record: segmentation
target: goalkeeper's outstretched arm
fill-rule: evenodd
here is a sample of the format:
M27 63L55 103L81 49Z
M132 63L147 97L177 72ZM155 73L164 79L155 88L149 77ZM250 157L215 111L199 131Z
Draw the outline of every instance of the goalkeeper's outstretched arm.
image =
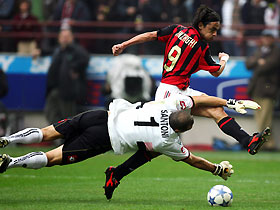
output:
M202 170L205 170L210 172L214 175L218 175L224 179L225 180L233 174L234 172L232 168L232 165L227 161L223 161L219 164L215 164L201 157L193 155L191 152L190 155L187 159L182 160L192 166Z

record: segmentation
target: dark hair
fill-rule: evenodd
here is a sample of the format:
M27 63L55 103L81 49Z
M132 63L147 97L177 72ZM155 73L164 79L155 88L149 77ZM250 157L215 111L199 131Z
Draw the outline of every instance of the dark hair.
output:
M192 115L190 115L187 111L183 110L180 111L172 112L169 118L169 122L172 129L175 130L179 130L179 132L183 132L188 130L192 128L194 121Z
M201 5L197 10L193 19L193 23L192 24L194 28L198 29L198 26L201 21L205 27L208 23L213 22L221 21L220 15L217 12L210 8L205 5Z

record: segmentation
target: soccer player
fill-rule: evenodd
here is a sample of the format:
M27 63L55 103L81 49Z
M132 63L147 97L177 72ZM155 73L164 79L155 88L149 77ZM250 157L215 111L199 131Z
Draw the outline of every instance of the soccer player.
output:
M6 154L0 155L0 173L4 172L8 169L19 167L30 169L36 169L58 165L64 165L78 162L112 150L117 154L122 154L131 150L137 150L144 154L148 151L166 155L177 161L182 161L200 169L208 171L220 176L226 180L233 172L232 167L226 160L219 164L215 164L192 154L183 146L178 134L184 132L192 128L193 123L193 119L190 111L192 107L209 106L227 106L241 112L247 108L256 109L260 107L253 101L228 101L216 97L206 96L191 96L176 95L176 97L170 97L164 100L151 102L144 104L138 103L132 104L122 99L116 99L110 105L109 111L102 110L88 111L75 116L71 119L65 119L41 129L37 128L28 128L18 132L10 136L0 138L0 147L4 147L11 143L22 143L24 144L37 143L44 141L51 141L60 138L65 138L65 144L47 152L33 152L20 157L11 157ZM253 150L256 146L255 142L252 148Z
M230 56L225 53L219 53L219 63L216 63L211 56L208 42L212 41L217 36L217 32L220 28L220 16L213 10L202 4L197 11L193 20L192 26L187 27L180 25L173 25L154 31L140 34L120 44L114 45L112 48L113 55L117 56L122 53L125 48L137 44L155 40L161 41L166 43L163 66L162 77L161 82L157 90L155 98L157 100L171 96L179 93L185 95L195 96L206 95L206 94L189 87L190 78L192 74L200 70L205 70L215 77L218 77L223 71ZM213 118L223 132L228 135L236 139L251 155L255 155L266 140L263 136L270 135L270 129L267 128L262 131L251 136L232 118L226 114L222 107L212 107L203 106L191 108L191 114L204 117ZM111 198L114 190L118 185L120 180L137 168L151 160L156 156L144 154L138 151L117 168L111 167L107 168L106 172L105 193L107 200ZM255 145L253 150L251 145Z
M197 10L193 20L192 26L187 27L180 25L173 25L154 31L140 34L120 44L114 45L112 48L113 55L116 56L122 53L124 49L132 45L155 40L161 41L166 43L163 66L162 77L161 82L156 92L155 100L159 100L173 95L179 93L185 95L195 96L206 95L205 93L189 88L190 76L200 70L205 70L215 77L218 77L223 71L229 58L229 55L225 53L219 53L219 63L216 63L211 56L208 42L212 41L217 36L217 32L220 27L220 16L212 9L202 4ZM256 154L256 151L252 151L248 146L255 141L262 141L258 134L251 136L232 118L228 116L222 107L205 107L196 107L192 109L192 115L213 118L223 132L237 140L252 155ZM247 137L251 137L249 141L248 141Z

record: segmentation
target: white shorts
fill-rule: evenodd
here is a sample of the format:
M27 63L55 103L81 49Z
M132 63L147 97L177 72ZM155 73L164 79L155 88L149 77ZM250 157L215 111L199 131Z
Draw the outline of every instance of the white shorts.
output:
M159 87L157 89L155 96L155 100L160 100L171 96L171 94L179 94L191 96L200 96L204 94L206 94L205 93L195 90L189 87L187 89L183 90L179 89L177 86L163 83L160 83Z

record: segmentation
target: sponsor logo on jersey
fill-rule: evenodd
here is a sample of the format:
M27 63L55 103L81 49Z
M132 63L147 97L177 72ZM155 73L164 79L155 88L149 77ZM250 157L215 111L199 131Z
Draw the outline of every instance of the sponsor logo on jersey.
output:
M186 34L182 31L180 31L174 36L178 37L178 39L182 41L186 44L190 46L192 49L196 44L198 42Z
M162 138L168 138L169 136L169 118L168 111L166 110L161 110L160 125L160 127Z

